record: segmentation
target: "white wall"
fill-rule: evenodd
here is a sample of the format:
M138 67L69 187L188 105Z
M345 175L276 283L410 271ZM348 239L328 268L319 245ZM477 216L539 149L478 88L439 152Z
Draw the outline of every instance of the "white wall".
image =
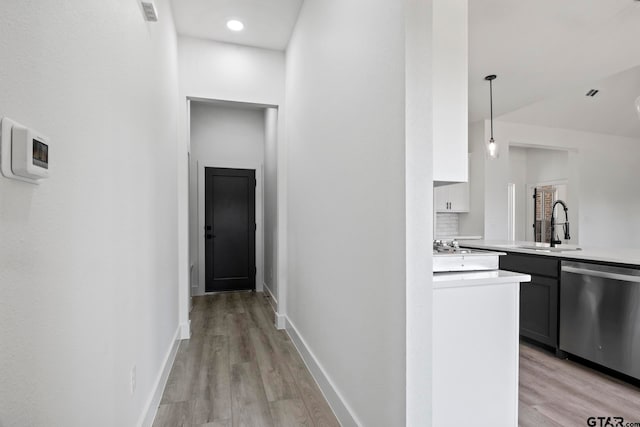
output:
M303 340L351 413L336 410L343 425L389 426L404 425L405 413L405 123L404 4L393 0L307 0L303 6L287 52L287 109L289 268L287 300L288 331Z
M188 221L189 215L187 157L189 147L187 98L243 102L279 107L278 122L277 179L280 190L277 195L279 199L278 206L283 206L286 202L286 189L283 184L286 176L286 151L284 137L284 112L285 58L284 52L236 45L187 37L178 36L179 93L179 144L178 158L183 160L179 163L178 203L179 209L179 240L180 322L188 330L189 265L197 263L193 249L189 255L189 232ZM278 255L277 288L283 288L286 283L282 270L286 264L286 257L282 252L286 250L286 227L280 225L277 229L278 237ZM277 212L278 224L286 224L286 210L280 207Z
M522 241L526 240L527 212L527 159L527 148L510 146L509 149L509 183L515 184L515 233L514 238L518 241Z
M405 4L405 82L404 86L405 94L405 260L406 277L405 290L405 426L432 426L433 376L432 368L433 352L432 338L433 332L432 247L434 219L433 214L433 192L434 170L432 166L436 153L434 146L434 112L435 108L432 73L434 61L433 48L434 19L433 0L418 1L408 0ZM455 30L457 26L447 27L440 26L444 31Z
M284 101L285 57L284 52L179 36L178 39L180 92L181 96L264 104L279 105Z
M566 180L568 175L569 161L569 154L566 150L526 148L526 182L530 184L549 182L553 181ZM510 157L513 147L510 147Z
M484 236L485 176L484 178L485 170L484 135L484 122L474 122L469 125L469 213L459 214L459 231L461 235L477 235Z
M278 230L277 213L278 190L277 175L277 156L278 152L277 148L278 137L277 133L278 117L278 110L274 108L269 108L265 110L265 130L264 189L264 284L267 288L269 293L275 298L277 303L278 292L277 285L277 245L278 241L277 234Z
M72 0L63 3L3 1L0 17L0 114L35 128L52 138L50 178L38 186L0 178L0 379L0 426L134 426L141 419L177 330L176 136L177 128L177 59L175 34L168 0L157 0L160 22L145 23L138 2L126 0L99 2ZM132 366L137 365L137 390L131 395L130 378Z
M256 290L262 291L264 269L263 262L264 223L263 218L263 170L265 146L265 114L264 109L250 108L191 101L191 113L190 124L191 146L191 183L197 187L191 189L190 194L198 194L190 202L190 214L191 252L197 261L197 286L192 289L193 296L205 294L205 282L206 278L204 228L205 224L204 211L205 190L204 177L205 167L215 167L249 169L255 169L257 183L255 196L256 202Z
M609 247L620 246L620 242L612 236L624 236L623 246L640 247L640 224L637 220L637 213L640 209L640 190L635 184L640 178L640 171L635 164L640 152L640 141L635 139L561 129L549 128L496 121L494 125L494 132L503 142L541 148L562 148L568 150L566 177L569 183L567 200L572 230L572 242L588 247ZM506 213L506 192L501 192L509 177L508 171L509 151L502 151L499 159L486 163L485 184L485 234L487 239L503 239L507 236L500 227L488 226L492 223L497 223Z

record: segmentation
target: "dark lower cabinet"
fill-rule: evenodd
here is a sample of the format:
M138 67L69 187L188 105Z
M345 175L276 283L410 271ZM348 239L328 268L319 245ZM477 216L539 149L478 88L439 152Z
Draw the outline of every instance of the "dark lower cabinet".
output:
M549 257L515 253L510 253L500 257L500 269L530 274L532 278L531 282L520 283L520 335L540 343L558 349L558 320L559 308L558 304L559 292L559 260Z
M556 348L558 340L558 283L557 279L533 275L530 283L521 283L520 288L520 334L526 337Z

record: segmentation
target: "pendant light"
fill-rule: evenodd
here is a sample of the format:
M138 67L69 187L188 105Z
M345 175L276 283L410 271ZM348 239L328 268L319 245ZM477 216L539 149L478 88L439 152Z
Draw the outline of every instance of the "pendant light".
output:
M492 81L498 77L495 75L488 75L483 79L489 81L490 89L490 118L491 132L489 141L486 144L486 154L489 159L497 159L499 155L498 144L495 142L493 132L493 111L492 88Z
M635 101L635 105L637 113L640 119L640 95Z

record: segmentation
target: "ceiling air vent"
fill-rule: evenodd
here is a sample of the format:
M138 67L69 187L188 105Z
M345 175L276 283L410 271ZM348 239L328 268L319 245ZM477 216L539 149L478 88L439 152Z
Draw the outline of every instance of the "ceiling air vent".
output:
M155 6L152 2L141 2L146 21L155 22L158 20L157 13Z
M593 97L599 92L599 90L593 89L589 90L586 94L586 96Z

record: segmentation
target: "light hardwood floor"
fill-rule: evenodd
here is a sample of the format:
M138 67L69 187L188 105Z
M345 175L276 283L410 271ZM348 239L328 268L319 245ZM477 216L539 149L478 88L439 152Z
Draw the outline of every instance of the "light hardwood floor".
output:
M339 424L288 336L273 326L273 311L260 293L225 293L195 298L191 319L192 339L181 342L153 427L219 427L252 426L259 427L302 426L331 427ZM528 344L520 344L519 427L587 427L587 417L624 417L625 422L640 423L640 389L571 361L558 359L551 354Z
M239 292L195 297L191 318L192 338L181 342L153 427L227 427L244 426L267 427L291 426L326 427L339 426L338 422L286 333L275 329L272 309L261 293Z
M581 427L588 426L588 417L624 417L624 423L640 423L640 389L574 362L556 358L550 353L527 344L521 344L520 351L519 426L524 427ZM615 421L609 425L616 425Z

